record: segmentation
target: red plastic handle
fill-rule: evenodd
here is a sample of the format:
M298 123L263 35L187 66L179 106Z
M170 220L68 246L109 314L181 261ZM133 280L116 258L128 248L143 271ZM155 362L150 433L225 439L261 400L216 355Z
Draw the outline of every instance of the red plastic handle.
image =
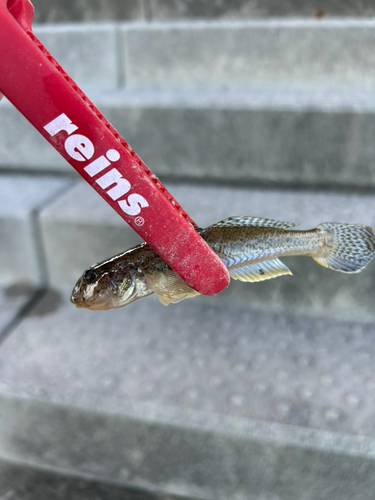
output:
M32 124L126 222L192 287L201 293L211 295L219 293L229 284L230 278L226 267L194 229L195 224L135 153L47 51L31 31L33 7L29 0L0 0L0 90Z

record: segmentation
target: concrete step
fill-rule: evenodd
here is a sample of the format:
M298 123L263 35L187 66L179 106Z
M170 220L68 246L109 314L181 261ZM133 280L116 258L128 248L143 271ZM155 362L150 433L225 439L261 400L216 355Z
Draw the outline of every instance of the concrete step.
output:
M273 19L267 20L220 22L208 21L161 23L130 23L120 27L125 61L126 84L132 86L219 86L245 86L255 84L264 85L268 84L305 85L312 87L319 85L341 86L350 85L366 86L372 90L375 76L373 47L375 20L338 19L325 21L294 19Z
M98 86L111 87L119 84L134 87L238 86L275 84L318 86L364 86L372 90L375 82L374 57L373 49L375 21L353 19L320 21L297 19L286 20L274 19L250 21L207 21L156 23L90 24L35 26L34 32L69 74L82 87Z
M166 175L177 178L204 178L238 182L286 183L300 185L336 185L375 186L375 172L373 164L375 149L372 138L375 132L374 94L358 89L313 90L258 87L240 92L215 90L176 92L139 92L126 91L103 99L101 110L157 175Z
M27 463L22 463L11 461L0 461L0 498L7 500L45 500L90 500L94 498L99 500L178 500L190 500L185 497L168 495L147 491L143 489L130 488L119 485L110 484L87 477L67 474L60 470L51 469L50 467L38 468Z
M137 89L129 89L109 93L97 91L91 94L99 108L156 174L177 178L213 179L237 182L259 182L271 184L367 186L375 186L375 171L373 167L375 148L373 137L375 133L375 100L372 92L361 89L316 89L256 88L244 91L209 89L196 91ZM1 106L0 141L3 153L0 162L2 169L14 171L21 169L51 172L74 173L73 169L57 153L27 122L13 107L5 103ZM18 138L22 136L22 148Z
M40 230L38 222L38 213L50 201L70 185L70 181L50 177L36 178L26 176L8 175L2 175L0 184L0 285L11 286L15 284L22 285L22 288L38 285L47 279L43 261L43 250L41 246Z
M321 18L327 16L354 16L373 17L375 13L374 3L369 0L340 2L336 0L325 0L324 4L315 4L305 0L291 0L280 2L273 0L262 1L256 0L219 1L214 2L195 0L140 0L136 1L100 0L94 4L89 1L82 1L78 3L68 3L62 0L34 0L35 10L34 19L38 22L65 22L69 21L78 22L112 20L112 21L142 19L151 20L165 20L206 18L235 19L273 17L283 16L288 17L301 16L311 18Z
M72 288L83 271L96 262L102 261L139 243L140 239L128 225L99 198L97 194L86 184L79 182L70 190L51 203L41 212L40 221L47 266L51 285L56 288L67 285ZM369 225L375 227L375 196L368 194L333 193L329 192L232 188L167 184L167 188L201 228L233 215L250 215L302 223L301 228L313 228L322 222L336 221ZM283 259L295 275L253 284L232 281L230 287L216 297L198 297L193 302L209 304L240 304L245 308L286 311L319 315L334 315L374 318L375 263L370 264L362 274L348 275L328 270L318 265L310 258L294 257ZM156 297L150 297L147 301L156 302ZM178 308L179 304L169 308Z
M64 291L59 304L49 294L18 326L0 347L0 456L9 463L19 462L129 487L137 487L196 499L309 500L328 497L332 500L372 500L375 477L374 337L374 324L317 319L253 311L228 305L209 305L194 301L183 302L176 307L163 308L151 300L136 301L130 308L98 313L72 308Z
M90 1L70 2L63 0L34 0L33 4L35 8L34 15L34 22L39 23L49 23L84 22L88 23L93 22L139 20L145 20L149 18L148 0L99 0L94 4Z
M305 184L374 185L375 177L372 166L375 153L373 141L374 131L374 20L345 20L319 21L289 20L263 21L158 23L141 23L36 27L35 32L79 84L156 174L171 176ZM0 146L3 152L0 167L4 169L26 169L71 172L71 168L7 102L1 105Z
M116 88L119 84L119 76L122 64L119 60L119 54L121 50L118 39L118 26L113 23L84 25L80 24L33 26L33 31L51 54L78 84L87 92L93 87Z

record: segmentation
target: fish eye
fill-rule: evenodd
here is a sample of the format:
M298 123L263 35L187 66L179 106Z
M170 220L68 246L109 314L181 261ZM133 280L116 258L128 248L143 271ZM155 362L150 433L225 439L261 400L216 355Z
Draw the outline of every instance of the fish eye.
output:
M83 279L85 283L90 284L94 282L97 278L97 273L95 270L91 269L90 269L86 271L83 276Z

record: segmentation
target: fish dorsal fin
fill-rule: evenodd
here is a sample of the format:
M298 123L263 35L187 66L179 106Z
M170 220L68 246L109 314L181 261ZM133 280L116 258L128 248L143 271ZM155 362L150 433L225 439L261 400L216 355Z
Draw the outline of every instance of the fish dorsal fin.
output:
M245 282L257 282L265 280L270 279L287 274L292 275L291 271L278 259L271 260L250 264L232 269L229 269L230 276L235 280L239 280Z
M209 228L220 227L239 227L248 226L259 227L272 228L285 229L297 226L298 224L279 221L270 219L260 218L248 216L233 216L235 217L230 217L214 224Z

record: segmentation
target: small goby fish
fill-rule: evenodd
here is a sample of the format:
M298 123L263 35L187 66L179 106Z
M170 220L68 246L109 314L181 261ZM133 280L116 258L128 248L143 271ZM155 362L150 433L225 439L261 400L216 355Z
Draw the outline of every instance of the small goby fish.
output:
M330 269L346 273L356 273L362 270L375 255L375 237L374 230L368 226L337 223L324 223L311 230L302 231L291 230L296 224L245 216L228 218L205 229L197 229L200 235L223 261L233 279L248 282L257 282L293 273L278 259L282 256L310 256L319 264ZM121 307L153 293L157 294L161 303L165 305L200 295L180 278L147 244L143 243L136 247L89 268L79 279L72 293L71 300L77 307L95 310L102 310Z

